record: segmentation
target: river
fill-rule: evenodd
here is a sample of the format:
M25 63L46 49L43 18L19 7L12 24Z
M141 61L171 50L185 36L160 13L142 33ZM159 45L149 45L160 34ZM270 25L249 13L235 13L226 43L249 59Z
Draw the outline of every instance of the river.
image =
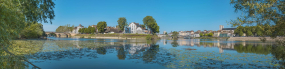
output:
M113 69L152 69L191 68L227 68L271 68L284 68L285 63L283 54L285 54L283 46L279 46L272 42L248 41L230 41L226 40L204 39L190 39L168 40L164 39L153 41L140 40L132 39L98 39L76 38L61 38L49 37L49 40L14 40L12 45L8 47L9 51L22 58L28 60L28 62L24 61L23 60L5 53L5 51L0 51L1 55L0 68L12 68L17 69L26 68L30 69L34 68L49 69ZM27 63L29 62L33 64Z

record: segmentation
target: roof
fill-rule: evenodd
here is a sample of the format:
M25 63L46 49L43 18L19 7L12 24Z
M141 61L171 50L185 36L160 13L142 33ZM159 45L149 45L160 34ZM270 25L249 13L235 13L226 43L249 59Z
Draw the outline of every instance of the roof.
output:
M123 32L118 29L114 28L110 28L105 31L106 32L111 32L118 33Z
M140 27L139 23L131 22L133 23L138 27ZM130 24L129 23L129 25L130 25Z
M195 32L194 34L201 34L199 32Z
M224 28L221 30L235 30L237 28Z

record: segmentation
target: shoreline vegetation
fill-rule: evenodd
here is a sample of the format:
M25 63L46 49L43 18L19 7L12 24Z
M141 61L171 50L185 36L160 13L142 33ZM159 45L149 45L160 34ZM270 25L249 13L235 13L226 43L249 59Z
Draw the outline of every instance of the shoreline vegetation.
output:
M113 33L115 34L78 34L72 37L85 38L100 38L115 39L145 39L149 36L150 36L154 39L161 39L156 35L142 34L117 34Z

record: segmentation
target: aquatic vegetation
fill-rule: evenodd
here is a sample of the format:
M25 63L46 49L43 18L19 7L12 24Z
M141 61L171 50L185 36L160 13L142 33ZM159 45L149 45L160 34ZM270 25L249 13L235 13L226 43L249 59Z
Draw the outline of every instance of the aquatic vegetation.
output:
M177 60L171 63L166 67L173 68L273 68L282 67L277 63L274 62L279 62L279 60L274 60L273 56L268 55L252 54L239 54L227 53L209 52L190 51L188 50L181 50L173 48L171 48L170 50L169 48L170 53L176 55L175 58Z

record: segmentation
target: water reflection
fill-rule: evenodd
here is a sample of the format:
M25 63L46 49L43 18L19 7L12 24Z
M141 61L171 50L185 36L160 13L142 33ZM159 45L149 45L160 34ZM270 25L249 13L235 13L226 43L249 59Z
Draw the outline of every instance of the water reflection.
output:
M284 47L274 45L274 43L265 43L245 41L237 41L215 40L194 39L184 40L163 40L155 41L133 40L125 40L103 39L90 40L84 39L78 40L46 40L42 41L28 40L17 40L13 45L9 47L9 51L23 57L36 65L38 65L45 68L45 66L52 67L45 63L53 61L64 62L72 61L80 63L80 62L75 60L86 61L82 63L87 65L95 62L87 62L90 61L95 60L102 63L107 62L114 66L109 68L119 67L124 68L129 68L123 65L123 64L135 68L142 66L150 65L151 67L164 68L168 67L169 68L230 68L280 68L284 67L285 61L284 63L285 56ZM6 53L2 50L0 51L1 57L0 68L31 68L31 65ZM105 66L104 64L97 64L96 63L97 67L88 67L91 68L95 68ZM183 48L200 48L196 50L186 50ZM216 52L206 51L201 51L201 49L209 50L209 49L218 51ZM65 67L75 67L62 64L59 64L60 66ZM232 50L235 53L227 53ZM112 64L122 65L118 66ZM111 58L114 57L115 59Z

